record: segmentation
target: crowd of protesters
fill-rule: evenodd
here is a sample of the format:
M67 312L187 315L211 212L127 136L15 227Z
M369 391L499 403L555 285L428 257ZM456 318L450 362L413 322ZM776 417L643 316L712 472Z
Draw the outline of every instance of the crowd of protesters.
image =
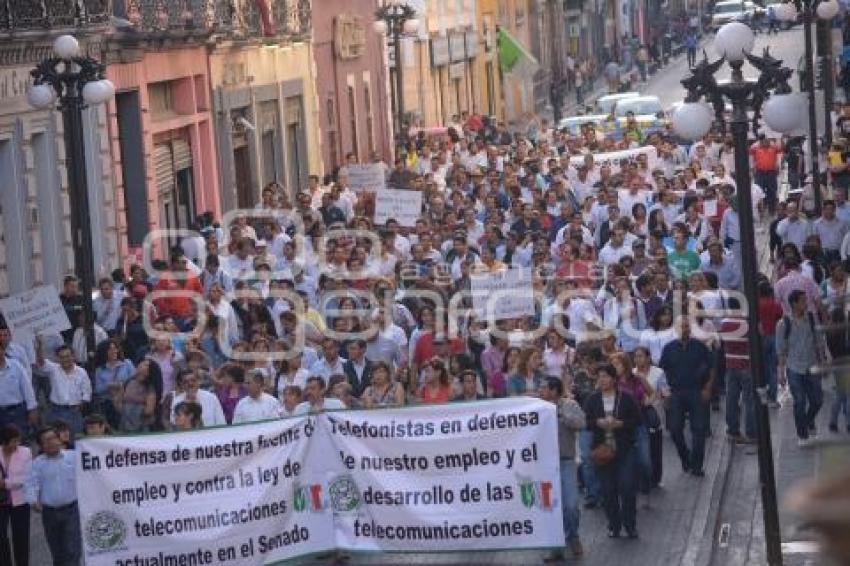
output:
M616 138L585 125L578 136L542 126L532 140L523 134L487 136L469 120L443 138L416 137L391 167L375 160L392 188L421 192L423 206L413 227L393 219L374 225L374 195L349 186L349 163L324 182L316 177L294 194L270 183L256 208L232 213L227 222L202 216L195 235L162 244L169 261L156 262L150 272L137 265L99 281L94 307L97 356L89 362L78 279L68 275L59 294L73 327L59 336L40 336L31 344L0 328L0 488L0 564L27 565L30 510L41 512L50 549L56 563L77 564L81 557L72 478L74 435L175 430L250 422L326 410L448 403L509 396L535 396L557 404L566 542L573 555L580 556L579 506L604 508L610 537L638 538L637 497L658 487L669 470L661 469L665 430L670 434L685 473L701 478L712 411L725 399L726 433L733 442L752 443L757 431L746 333L760 331L767 359L769 404L776 407L787 374L801 445L815 433L814 419L823 401L822 377L811 369L848 352L847 330L822 333L821 326L846 320L849 205L845 186L837 186L819 218L807 218L794 201L781 202L776 183L783 152L780 141L759 140L751 148L756 175L767 197L755 195L756 215L769 228L775 272L760 275L759 329L747 329L743 316L740 235L730 140L715 131L699 142L687 145L668 128L646 132L631 119ZM537 300L533 316L493 321L475 315L472 280L512 269L529 270ZM830 427L837 432L840 413L847 417L847 376L839 376ZM650 146L656 150L612 163L597 163L592 154ZM33 461L30 440L40 453Z

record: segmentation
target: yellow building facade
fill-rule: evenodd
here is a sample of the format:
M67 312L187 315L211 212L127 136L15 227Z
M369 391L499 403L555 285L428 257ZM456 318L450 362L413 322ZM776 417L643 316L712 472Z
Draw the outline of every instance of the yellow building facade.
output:
M308 174L323 174L319 113L314 59L309 36L306 32L303 37L291 37L289 41L249 45L242 42L222 42L210 50L209 67L220 169L223 210L251 207L259 201L262 187L271 182L280 182L291 196L306 187Z
M416 11L420 23L418 33L412 37L406 37L401 40L401 59L404 87L404 109L410 123L424 127L444 126L464 111L486 113L488 109L483 106L481 70L478 60L484 52L484 43L478 23L476 0L418 0L409 3ZM396 64L391 50L390 67L395 71Z
M534 113L534 103L533 82L510 74L504 74L502 78L502 89L504 108L503 118L509 126L522 127L531 117ZM540 0L493 0L497 5L497 25L509 33L531 53L531 46L529 15L531 2L536 2Z
M476 71L475 76L478 85L479 101L479 113L494 116L501 120L505 120L502 90L502 77L499 67L499 55L497 33L500 0L478 0L476 9L477 27L480 44L479 56L475 60Z

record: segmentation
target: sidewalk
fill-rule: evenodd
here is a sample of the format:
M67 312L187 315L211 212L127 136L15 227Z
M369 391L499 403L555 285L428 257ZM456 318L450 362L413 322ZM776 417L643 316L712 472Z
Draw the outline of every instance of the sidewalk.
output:
M833 398L831 379L825 379L824 386L826 391L823 408L818 418L819 444L805 448L798 447L793 420L793 408L790 401L771 413L772 439L784 565L789 566L802 566L812 564L829 564L819 551L816 534L806 528L801 519L785 507L784 500L792 487L800 481L818 478L828 469L846 465L850 446L847 433L834 434L827 431L829 407ZM713 542L709 558L704 564L731 566L743 566L751 564L766 564L763 513L761 501L757 456L746 452L739 447L734 447L731 466L721 508L712 532ZM844 431L843 419L840 430Z

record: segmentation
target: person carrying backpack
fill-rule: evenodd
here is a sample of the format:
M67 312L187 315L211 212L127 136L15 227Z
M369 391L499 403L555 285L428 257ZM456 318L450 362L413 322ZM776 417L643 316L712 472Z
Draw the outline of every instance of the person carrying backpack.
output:
M798 289L791 292L789 299L792 314L784 316L777 325L776 334L777 351L779 360L779 375L781 384L787 381L793 400L795 425L798 438L798 445L802 447L808 445L809 439L817 434L815 421L823 403L822 375L812 370L828 361L828 352L824 338L817 331L817 321L815 315L807 311L807 299L804 291Z

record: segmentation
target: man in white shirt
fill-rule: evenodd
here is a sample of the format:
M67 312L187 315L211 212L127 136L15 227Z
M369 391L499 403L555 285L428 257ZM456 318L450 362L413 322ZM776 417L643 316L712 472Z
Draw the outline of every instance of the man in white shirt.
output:
M812 232L812 227L808 220L800 217L799 213L798 204L794 201L790 201L786 207L786 218L782 219L777 225L776 230L777 235L782 239L783 244L790 243L794 243L797 247L798 251L802 252L803 246L807 238Z
M339 345L335 339L327 338L322 342L323 357L311 366L310 370L311 376L320 376L325 380L329 379L331 375L341 374L345 374L343 364L347 361L339 355Z
M215 283L210 287L208 307L212 315L217 316L219 323L219 336L222 336L229 340L229 345L236 343L239 339L239 328L237 316L231 304L224 297L225 292L223 286L219 283Z
M233 289L233 281L229 274L220 265L220 260L218 255L210 254L206 257L204 269L199 276L202 284L205 296L209 297L210 291L213 284L220 284L225 293L230 293Z
M44 358L43 352L39 342L36 366L47 374L50 384L49 404L51 420L60 419L67 421L74 432L81 433L83 429L82 414L83 405L91 401L92 393L91 382L86 371L75 363L74 354L71 347L63 344L57 348L56 353L58 364Z
M266 376L260 371L251 371L248 376L247 387L248 395L240 400L234 409L233 424L253 422L278 418L281 416L281 404L276 398L263 391Z
M82 323L74 332L72 339L72 347L76 362L83 365L86 365L88 357L87 339L86 336L85 327ZM95 348L110 337L100 325L95 323L93 326ZM81 312L80 317L85 317Z
M628 191L620 191L618 197L620 210L623 215L632 218L633 208L636 204L643 204L646 210L648 207L647 193L643 190L645 183L640 177L633 177L630 182Z
M326 381L321 377L315 375L308 378L304 394L306 400L298 405L295 409L295 415L303 415L331 410L345 409L346 407L344 403L338 399L325 396Z
M206 254L206 241L200 233L202 227L199 221L195 221L192 227L194 231L192 234L182 238L180 245L183 252L187 258L196 264L202 260Z
M626 232L619 223L613 230L611 238L605 246L600 251L598 256L599 262L606 266L611 264L618 263L624 256L632 256L633 252L630 246L625 243Z
M199 389L199 379L196 373L190 370L184 370L177 377L178 383L182 385L183 391L173 398L170 419L172 426L175 422L175 413L174 408L182 402L194 402L202 407L201 420L203 427L219 426L228 424L218 397L209 391Z
M105 277L99 280L99 293L93 300L93 308L97 324L108 332L114 331L117 321L121 314L121 301L125 295L123 291L114 291L113 283L110 278Z

